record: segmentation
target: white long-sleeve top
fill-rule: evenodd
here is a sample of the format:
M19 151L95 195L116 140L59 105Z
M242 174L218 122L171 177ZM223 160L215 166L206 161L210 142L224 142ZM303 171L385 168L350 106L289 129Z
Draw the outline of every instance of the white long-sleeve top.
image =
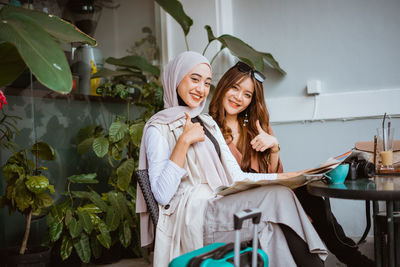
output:
M154 196L158 203L164 205L168 204L176 192L179 186L182 177L186 176L186 170L180 167L172 161L170 159L172 151L170 149L167 140L155 126L149 126L146 132L145 139L146 152L148 163L148 169L151 188ZM225 141L221 132L219 132L216 137L221 150L221 154L223 154L227 165L233 179L233 181L250 180L254 181L262 179L269 180L274 180L277 178L277 174L273 173L247 173L242 171L236 160L230 151L228 146Z

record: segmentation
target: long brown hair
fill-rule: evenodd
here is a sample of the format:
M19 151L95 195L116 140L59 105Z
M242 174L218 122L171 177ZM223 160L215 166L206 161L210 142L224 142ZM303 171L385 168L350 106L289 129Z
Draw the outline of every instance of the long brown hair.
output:
M256 125L256 121L259 120L261 126L267 133L269 126L269 115L264 98L264 95L262 83L258 81L249 73L242 72L235 66L233 66L225 73L219 81L216 87L211 101L209 107L209 113L219 125L224 137L228 144L233 140L232 130L226 124L226 113L223 106L223 99L227 91L232 88L234 84L240 83L243 79L249 77L252 79L254 86L254 91L251 102L245 110L238 114L238 118L240 135L237 146L242 155L241 169L244 171L251 172L251 159L253 158L258 162L259 172L268 172L268 161L270 152L270 148L263 152L258 152L253 149L250 144L251 140L259 134ZM247 114L248 121L244 127L243 125L244 119L246 112Z

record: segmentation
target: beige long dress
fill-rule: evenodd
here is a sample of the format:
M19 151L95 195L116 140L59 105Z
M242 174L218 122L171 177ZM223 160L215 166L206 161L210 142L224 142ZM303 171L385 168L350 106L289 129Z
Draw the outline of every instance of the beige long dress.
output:
M154 266L167 266L172 259L178 256L217 241L228 242L233 239L233 214L245 208L260 208L263 213L259 231L259 236L262 248L268 254L270 261L270 266L296 266L287 245L286 240L277 223L282 223L288 225L304 240L308 243L310 250L314 253L318 253L322 260L327 257L327 250L314 229L297 199L291 190L282 186L275 186L263 187L224 197L216 197L204 178L203 168L208 166L200 166L198 160L201 155L196 155L193 149L189 147L184 167L187 171L187 175L182 179L177 192L167 206L159 205L160 213L155 236ZM216 154L211 160L220 160L230 181L241 179L260 179L263 174L250 174L241 172L240 168L230 151L215 121L207 115L200 116L205 125L217 140L221 149L221 158ZM167 125L154 124L166 139L172 151L183 130L185 120L178 120ZM251 237L251 227L245 223L242 235ZM213 144L207 137L205 141Z

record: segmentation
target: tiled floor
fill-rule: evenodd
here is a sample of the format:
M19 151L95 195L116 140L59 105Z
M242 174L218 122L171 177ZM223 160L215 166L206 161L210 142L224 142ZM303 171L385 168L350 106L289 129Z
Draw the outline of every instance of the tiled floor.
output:
M152 264L145 261L145 260L141 258L139 259L124 259L116 263L104 265L99 265L97 266L112 267L152 267Z
M152 267L152 264L151 264L147 262L143 259L125 259L116 263L104 265L100 265L102 266L107 267ZM368 237L366 243L363 243L360 247L361 252L370 258L373 259L374 252L373 249L373 237ZM339 262L333 254L330 254L325 262L325 267L344 267L347 266ZM358 238L354 238L354 240L358 240Z

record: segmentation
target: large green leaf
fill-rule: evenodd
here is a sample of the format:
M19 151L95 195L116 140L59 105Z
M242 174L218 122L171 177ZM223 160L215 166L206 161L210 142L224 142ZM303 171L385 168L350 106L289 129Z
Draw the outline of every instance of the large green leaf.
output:
M86 191L71 191L71 194L73 198L80 198L82 199L89 198L89 193Z
M280 72L280 73L285 75L287 73L282 69L281 68L279 64L272 55L272 54L269 53L259 52L263 57L264 61L266 61L270 66L271 67L275 69Z
M14 45L17 49L20 55L37 79L43 84L49 88L57 92L70 93L72 86L72 77L69 65L66 59L65 55L60 47L46 31L32 19L20 14L12 14L1 20L0 35L1 39Z
M111 150L112 157L116 160L118 161L121 160L123 155L121 150L119 150L118 146L114 145Z
M79 221L82 225L84 230L89 234L91 233L93 229L93 226L89 213L85 210L81 211L77 211L79 217Z
M83 141L79 143L78 142L78 147L77 149L79 154L81 155L89 151L89 150L92 146L92 144L95 138L91 137L92 138L88 138Z
M31 150L32 154L37 155L38 155L39 159L44 160L52 160L56 159L56 155L54 150L51 146L44 142L38 142L31 147Z
M107 138L102 137L98 137L93 140L93 145L92 143L93 150L97 156L101 158L103 157L107 154L109 147L109 142Z
M27 190L27 189L24 183L24 177L21 177L16 181L14 189L12 193L12 199L13 203L15 200L16 205L19 210L19 211L23 212L28 208L31 206L33 198L31 192Z
M91 137L95 137L96 133L98 130L95 129L100 128L99 130L102 131L102 128L99 126L94 125L90 125L80 129L76 137L76 144L78 144L78 145L85 140Z
M112 191L108 193L109 200L113 208L121 213L121 218L126 218L131 225L132 225L133 221L130 213L129 212L126 202L126 197L122 194L124 193Z
M91 256L91 252L89 238L87 234L83 233L82 233L80 237L81 238L73 239L73 244L76 251L82 262L87 263L89 263Z
M50 225L48 225L49 229L49 234L51 242L53 242L57 241L60 237L63 230L63 223L61 222L53 221L55 222Z
M230 52L241 60L252 66L260 72L264 71L264 60L273 68L282 73L283 74L287 74L284 70L280 68L279 64L274 58L271 54L257 51L252 47L240 39L234 36L226 34L222 35L218 37L215 37L210 26L206 24L205 28L207 32L209 42L212 42L214 40L218 40L222 45L221 49L226 48L230 50Z
M90 173L86 174L83 174L75 175L68 177L68 180L72 183L82 183L93 184L97 184L99 181L95 179L93 179L97 177L97 174L95 173Z
M175 0L156 0L157 3L168 13L180 24L186 36L190 32L190 28L193 24L193 20L184 12L182 4L179 1Z
M27 175L27 179L25 183L27 189L33 193L38 194L42 193L47 189L49 185L49 181L46 177L42 175L38 176L33 176Z
M130 245L131 241L131 230L129 224L127 220L126 220L120 225L119 230L119 239L122 245L126 248Z
M85 204L84 206L78 207L78 211L86 211L90 214L102 213L102 211L99 207L92 203L88 203L90 204Z
M128 129L126 124L120 121L115 121L110 125L109 132L109 140L112 142L117 142L124 138L125 134L127 133Z
M66 42L81 42L86 43L92 45L96 45L96 40L81 31L76 27L70 23L59 18L59 17L38 11L7 5L2 8L0 12L1 19L7 19L14 14L21 14L28 17L32 19L58 40Z
M135 165L133 159L129 159L125 161L117 168L117 184L118 188L124 191L127 189L131 181Z
M145 123L143 122L141 123L133 124L129 127L129 131L131 138L132 142L137 146L140 146L141 142L142 135L143 133L143 129L145 125Z
M118 143L113 143L115 144L113 145L117 147L119 151L123 152L123 151L128 145L131 139L129 134L126 134L123 139L117 142Z
M149 64L145 58L138 56L124 56L126 57L119 58L119 59L111 57L107 58L105 61L110 64L120 66L137 69L150 73L158 77L160 74L160 69L157 67L151 64Z
M71 209L67 209L65 215L65 225L68 227L73 217L73 211Z
M112 206L109 206L106 215L106 224L109 230L112 231L116 230L118 228L121 219L119 211L114 209Z
M88 191L88 196L90 200L104 212L106 212L108 208L107 204L106 203L97 192L93 191L89 192Z
M14 81L26 69L26 65L20 56L17 50L14 46L6 42L2 42L4 43L0 43L0 87L6 86L8 84Z
M12 184L16 182L14 181L20 177L25 176L26 171L24 167L23 162L24 161L20 162L11 163L11 159L13 158L10 158L7 162L7 164L3 166L2 171L2 173L3 177L7 184ZM21 153L18 153L13 156L18 155ZM21 159L24 160L24 158Z
M99 234L96 236L99 242L106 248L110 248L111 244L111 237L109 231L110 231L106 224L104 221L100 221L99 224L99 228L100 234Z
M80 235L82 232L83 227L81 223L74 218L72 218L68 226L71 237L74 238Z
M56 224L60 223L63 219L63 215L64 216L62 207L61 207L58 205L56 205L51 208L50 212L47 217L47 224L49 225L54 223Z
M93 256L97 259L101 256L102 249L101 245L98 240L97 237L93 237L93 236L89 239L91 239L91 247Z
M71 254L73 247L72 240L66 235L64 235L62 240L60 252L60 257L61 255L62 260L66 260Z
M91 76L92 80L94 78L109 77L128 76L135 75L135 72L133 72L129 70L113 70L105 68L102 69L95 73Z
M42 194L36 194L34 198L35 198L36 205L40 210L40 208L49 207L52 205L53 201L53 200L49 194L45 193L40 193Z

